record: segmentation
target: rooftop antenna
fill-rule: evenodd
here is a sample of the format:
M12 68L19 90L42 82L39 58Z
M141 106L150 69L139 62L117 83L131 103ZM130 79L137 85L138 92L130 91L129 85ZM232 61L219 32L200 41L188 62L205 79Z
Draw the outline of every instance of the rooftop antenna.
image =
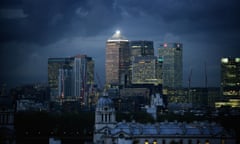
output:
M206 62L204 63L205 75L205 88L207 88L208 84L207 71L206 66Z
M192 72L192 68L191 67L190 72L188 79L188 100L191 104L192 102L192 98L190 93L191 83Z
M188 87L190 90L191 85L191 81L192 73L192 69L191 67L190 72L188 79Z

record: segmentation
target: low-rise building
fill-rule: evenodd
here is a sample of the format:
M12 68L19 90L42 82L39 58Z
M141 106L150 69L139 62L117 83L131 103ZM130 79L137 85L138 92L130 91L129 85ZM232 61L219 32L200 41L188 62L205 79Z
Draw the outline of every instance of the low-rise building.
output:
M113 102L107 95L103 95L105 96L100 97L96 107L95 116L95 123L94 136L93 140L94 144L151 144L149 143L158 144L169 144L173 143L188 144L201 144L199 143L208 144L236 144L235 138L233 134L228 132L220 125L215 123L203 122L194 122L190 123L182 122L166 122L168 121L158 123L150 124L145 124L134 122L117 122L115 116L115 110Z

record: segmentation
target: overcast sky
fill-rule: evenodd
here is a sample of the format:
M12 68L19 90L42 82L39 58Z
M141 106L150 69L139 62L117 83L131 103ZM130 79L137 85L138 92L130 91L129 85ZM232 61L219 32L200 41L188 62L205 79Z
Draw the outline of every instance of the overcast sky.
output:
M117 29L121 30L122 34L130 40L154 40L155 52L161 42L179 42L183 43L183 85L187 86L188 76L192 68L192 86L204 86L204 63L206 63L209 86L220 86L220 57L235 57L240 56L239 48L240 38L240 0L132 0L0 0L0 62L1 66L0 75L0 81L6 83L11 86L16 86L22 84L40 82L47 82L47 59L50 57L67 57L79 54L86 54L94 59L96 64L95 69L98 75L102 76L102 84L105 79L105 51L106 41Z

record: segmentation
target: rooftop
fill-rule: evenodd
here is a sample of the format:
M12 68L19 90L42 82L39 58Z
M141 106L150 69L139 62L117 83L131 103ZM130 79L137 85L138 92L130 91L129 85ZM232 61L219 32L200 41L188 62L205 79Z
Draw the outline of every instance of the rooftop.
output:
M207 136L216 135L214 136L220 135L224 133L224 129L219 124L206 122L198 122L188 123L182 122L184 123L178 122L164 122L153 124L144 124L132 122L133 123L121 122L117 124L115 128L111 129L111 135L115 135L117 134L124 133L128 135L136 135L134 136L141 135L190 135L198 135L196 136L203 135Z
M122 35L121 34L120 30L118 30L112 35L113 36L109 38L108 41L108 42L121 41L126 41L126 42L129 40L125 39L127 38Z

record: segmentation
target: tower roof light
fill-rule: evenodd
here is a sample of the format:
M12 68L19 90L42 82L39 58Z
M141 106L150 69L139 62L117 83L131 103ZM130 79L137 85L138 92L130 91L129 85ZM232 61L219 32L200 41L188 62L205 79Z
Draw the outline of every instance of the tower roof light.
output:
M108 39L108 42L117 41L128 41L123 35L122 36L120 30L116 30L112 37Z
M121 31L120 33L120 30L116 30L116 34L119 35L120 35Z

